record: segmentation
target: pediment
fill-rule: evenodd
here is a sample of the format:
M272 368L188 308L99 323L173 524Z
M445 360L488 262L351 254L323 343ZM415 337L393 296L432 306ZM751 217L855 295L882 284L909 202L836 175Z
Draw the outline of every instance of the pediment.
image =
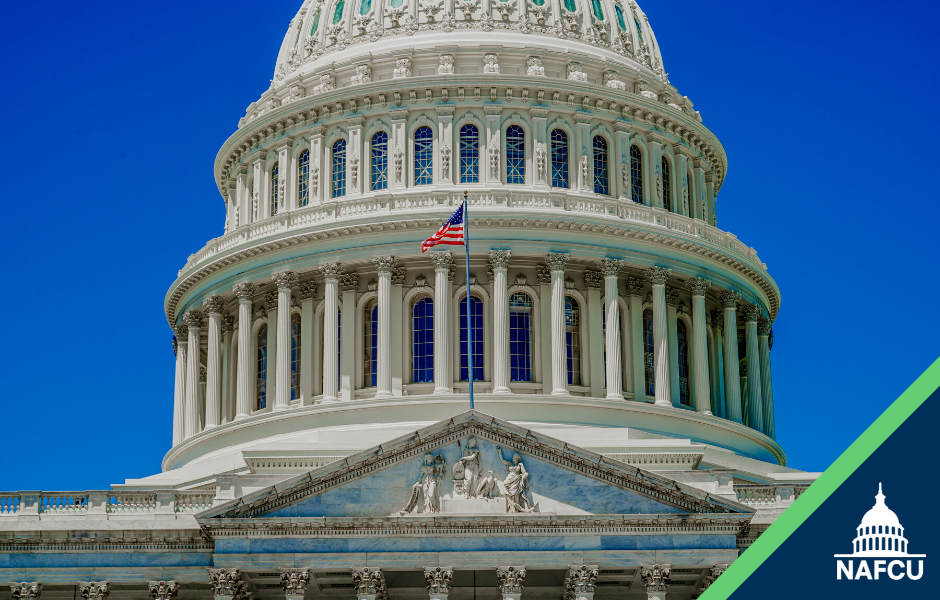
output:
M419 516L526 514L559 515L666 515L732 513L751 514L747 507L697 489L475 411L470 411L352 456L205 511L198 518L388 517L409 515Z

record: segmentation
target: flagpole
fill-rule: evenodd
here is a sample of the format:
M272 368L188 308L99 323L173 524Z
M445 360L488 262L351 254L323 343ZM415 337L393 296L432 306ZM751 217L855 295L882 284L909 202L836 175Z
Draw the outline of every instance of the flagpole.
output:
M464 194L464 213L463 217L464 225L464 240L466 255L467 281L467 314L469 369L468 378L470 388L469 395L470 409L474 411L474 366L473 357L474 353L473 344L472 319L470 295L470 270L469 247L469 228L468 205L467 191L465 189Z

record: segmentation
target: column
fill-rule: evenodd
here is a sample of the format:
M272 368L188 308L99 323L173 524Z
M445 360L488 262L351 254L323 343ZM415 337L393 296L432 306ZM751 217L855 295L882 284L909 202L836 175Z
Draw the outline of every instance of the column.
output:
M233 393L234 388L232 378L235 371L233 361L232 341L234 330L234 318L230 316L223 316L221 320L222 349L221 354L221 407L220 422L224 424L229 422L234 418Z
M284 568L279 568L281 584L285 595L285 600L303 600L310 580L310 569Z
M391 313L390 309L391 291L391 270L395 263L395 257L387 255L371 259L378 271L378 330L377 351L378 357L376 398L384 398L391 397L391 331L390 327Z
M716 401L717 415L723 418L730 418L728 412L725 393L724 368L724 342L721 324L722 320L722 311L713 310L712 315L713 329L715 333L715 377Z
M323 347L323 383L322 402L327 403L337 401L339 388L338 373L340 356L339 355L339 324L338 305L339 277L343 266L337 262L322 264L319 268L325 279L324 292L324 321L322 334L324 342Z
M277 372L279 359L278 352L279 337L278 333L278 317L279 313L278 306L278 292L270 292L264 295L264 301L266 314L267 334L267 377L265 383L266 408L270 408L272 399L276 402L277 387Z
M523 589L523 585L526 574L526 568L523 566L510 566L506 567L497 567L497 578L503 600L520 600Z
M577 567L571 566L565 581L565 597L569 597L575 600L593 600L598 573L599 566L583 566Z
M385 597L386 585L381 569L364 567L366 568L352 568L352 577L354 586L358 600L376 600L377 596Z
M252 181L251 200L249 209L250 213L250 222L254 222L262 220L265 214L263 206L261 205L263 196L262 192L263 188L264 173L263 166L263 156L264 152L258 152L255 157L252 167L253 173Z
M550 253L545 256L551 272L551 317L552 395L569 396L567 385L566 340L565 313L565 293L564 270L569 258L568 254L556 253Z
M693 205L694 209L693 213L694 217L707 222L707 206L705 202L704 173L703 163L701 158L696 157L692 159L694 185L690 184L690 195L693 199Z
M616 400L623 400L622 388L620 326L618 278L624 261L613 259L602 259L599 266L604 276L605 286L605 305L606 323L605 332L606 364L606 375L607 399Z
M669 367L669 351L667 337L665 285L668 275L672 270L658 267L653 267L646 272L652 284L653 315L654 353L654 386L655 404L659 406L672 406L671 393L671 385Z
M537 276L539 283L539 312L540 318L537 326L541 328L541 332L551 332L551 271L546 265L537 265ZM543 394L550 393L553 379L553 369L552 342L551 335L540 335L540 345L541 367L540 372Z
M300 384L301 406L307 406L313 404L313 342L315 338L313 334L314 326L314 299L317 289L317 284L311 280L299 285L301 305L301 339L299 353Z
M174 402L173 442L174 446L184 440L185 432L184 420L185 406L188 333L188 328L184 321L175 328L176 342L176 364L175 377Z
M177 581L149 581L148 584L149 595L154 600L172 600L178 595L179 587Z
M643 281L632 277L627 279L626 290L629 300L630 324L632 351L633 391L635 401L646 402L646 391L645 352L643 330L643 311L641 294L643 287Z
M716 564L711 567L708 575L703 579L703 587L699 588L699 595L705 592L729 566L729 564Z
M237 188L237 182L231 179L227 184L227 194L225 195L226 205L226 213L224 234L227 234L235 230L237 224L234 220L236 213L236 206L238 193Z
M254 285L250 283L242 283L234 286L233 290L239 301L238 332L238 357L236 392L236 411L235 420L243 419L249 416L251 412L252 383L251 379L252 371L251 327L252 323L252 301L255 291Z
M452 394L452 382L448 352L449 346L449 320L448 316L450 304L450 285L449 276L452 260L452 255L450 251L429 253L430 258L434 262L435 276L434 316L433 320L434 332L434 371L435 387L434 394Z
M200 343L200 330L203 320L203 314L198 311L188 311L184 317L188 328L188 356L184 420L184 437L188 438L198 433L199 416L198 412L199 400Z
M672 406L678 407L681 403L680 394L679 362L678 349L678 322L677 317L678 295L678 290L667 286L665 295L666 299L667 341L669 349L669 376Z
M582 385L590 388L590 397L599 398L604 397L604 389L606 382L604 359L604 311L601 299L601 289L604 284L603 274L598 271L585 270L584 279L587 294L587 312L581 314L582 351L583 377Z
M214 600L232 600L242 596L247 590L247 582L243 580L238 569L227 569L223 568L219 569L209 568L208 571L211 589Z
M450 592L453 575L453 567L439 567L425 568L424 573L429 592L429 600L447 600Z
M761 389L762 382L761 377L758 336L757 329L758 322L762 317L760 307L756 305L746 305L745 310L745 337L747 365L747 388L748 420L746 424L751 428L763 432L762 402Z
M459 144L455 153L453 126L453 117L455 109L453 105L437 106L438 120L438 144L440 160L435 167L435 172L439 173L434 180L449 184L460 180L454 176L455 171L459 171Z
M489 254L490 260L493 270L493 313L494 317L493 344L494 369L493 374L493 393L511 393L509 386L510 378L509 333L509 308L507 276L508 262L512 252L508 250L491 250Z
M642 565L640 571L640 575L647 592L647 600L665 600L667 586L669 585L671 565L657 565Z
M704 207L706 207L707 214L705 219L708 224L715 226L717 226L716 208L716 202L714 192L713 176L711 172L704 172L704 179L705 182L704 186L705 194Z
M391 388L393 397L402 397L403 391L404 353L400 351L403 347L403 325L404 321L403 314L404 310L403 303L403 288L406 272L405 267L393 267L391 273L390 309L391 345L396 351L391 353Z
M42 585L38 582L34 581L32 582L26 582L12 583L10 584L12 596L14 600L38 600L41 598L42 590Z
M221 425L221 388L222 374L220 357L221 343L221 323L224 300L218 296L204 298L203 305L208 315L208 337L206 370L207 374L205 398L205 425L206 429Z
M775 430L770 350L769 337L771 330L771 322L766 319L760 319L757 330L760 356L761 394L763 406L762 414L763 420L763 433L775 440Z
M277 318L276 322L277 332L277 361L275 365L276 393L274 411L286 410L290 406L292 386L291 376L292 362L291 346L292 342L291 319L291 287L297 284L297 275L293 272L287 271L279 273L275 273L272 277L277 287Z
M742 423L742 410L740 386L740 371L738 353L736 306L740 297L736 291L728 291L721 296L724 309L724 353L725 393L727 418L738 423Z
M687 216L692 216L690 209L690 187L691 183L688 179L688 165L686 156L681 151L682 146L679 144L673 145L674 153L674 164L676 188L678 192L676 195L678 207L674 211Z
M109 596L111 589L111 584L107 581L86 582L78 581L78 590L83 599L84 600L106 600Z
M339 280L342 291L341 322L339 327L340 343L340 399L344 401L353 400L355 364L355 339L356 299L359 277L358 273L344 273Z
M693 360L692 369L694 388L694 398L696 411L711 415L710 398L710 383L707 344L705 294L711 282L703 278L693 278L687 282L692 298L692 316L693 320L692 343Z

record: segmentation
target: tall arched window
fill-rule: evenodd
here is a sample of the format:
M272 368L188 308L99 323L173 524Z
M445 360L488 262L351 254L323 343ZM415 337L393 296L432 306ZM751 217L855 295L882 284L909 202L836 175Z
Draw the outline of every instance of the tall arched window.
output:
M620 31L626 33L626 28L623 11L621 7L617 4L614 5Z
M643 311L643 336L644 358L645 386L645 394L648 396L655 396L654 357L653 313L650 308Z
M345 4L345 0L339 0L335 5L333 14L332 23L333 25L337 25L342 20Z
M678 319L677 326L678 359L679 365L679 391L680 403L684 405L691 406L690 372L689 345L689 337L687 325L682 319Z
M509 342L510 364L510 381L529 382L533 380L532 371L532 311L533 303L531 298L528 294L521 292L516 292L509 298Z
M426 185L432 183L433 147L433 136L431 128L426 126L421 126L415 131L414 138L414 185Z
M567 366L567 380L569 385L581 385L581 353L580 330L580 313L579 306L576 300L570 296L565 296L565 303L566 350Z
M332 197L341 197L345 195L346 191L346 140L340 139L334 143L332 153Z
M634 15L634 21L638 37L638 47L646 44L645 43L643 35L642 28L638 19Z
M459 148L460 164L460 183L479 183L479 133L478 128L474 125L468 124L462 126L460 130L460 144Z
M299 207L306 207L309 203L309 180L310 154L309 150L305 150L299 155L298 168L298 199Z
M665 156L661 159L661 170L663 198L663 208L668 211L672 211L671 194L671 189L670 168L669 163Z
M373 135L371 143L371 190L380 190L387 189L388 185L388 133L381 131Z
M594 192L598 194L609 195L608 166L608 145L606 139L601 136L594 136L593 141L593 163L594 185Z
M551 178L551 183L552 187L565 188L569 188L568 175L569 164L568 139L566 132L560 129L554 129L551 133L551 163L552 167Z
M301 354L301 319L300 315L295 313L291 317L291 355L290 359L291 369L291 400L296 400L300 398L300 376Z
M412 382L417 383L432 382L434 378L434 344L433 303L432 298L424 297L415 302L413 306L412 323L413 338L412 351Z
M271 216L276 215L278 211L279 199L279 164L275 162L271 171L270 184L270 190L269 199L270 197L269 213Z
M257 363L256 394L256 409L260 410L266 407L267 358L267 325L263 324L259 330L257 336L257 355L256 359Z
M360 15L364 16L369 14L371 10L372 4L372 0L361 0L360 7Z
M635 203L642 204L643 200L642 167L642 157L641 152L638 146L632 145L630 149L631 163L631 195L632 199Z
M378 332L378 310L376 301L372 301L366 306L363 321L363 331L364 335L363 346L363 387L377 387L377 362Z
M470 300L470 322L473 329L473 341L474 381L482 381L484 376L483 302L478 297L471 295ZM460 381L469 381L469 345L467 323L467 301L465 296L460 302Z
M320 19L321 15L321 10L318 8L314 16L310 32L310 36L313 37L317 32Z
M595 18L600 21L603 21L605 17L599 0L591 0L592 8Z
M523 128L517 125L512 125L506 129L506 171L508 184L525 184L525 134Z

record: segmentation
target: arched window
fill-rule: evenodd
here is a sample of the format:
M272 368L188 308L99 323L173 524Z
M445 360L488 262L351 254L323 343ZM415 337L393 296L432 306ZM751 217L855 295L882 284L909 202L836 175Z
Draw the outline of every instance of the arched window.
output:
M304 150L299 157L298 166L298 200L300 208L309 205L309 170L310 154L308 150Z
M363 346L363 387L377 387L377 381L378 316L377 301L372 301L366 306L363 321L363 331L364 335Z
M638 19L634 15L634 21L638 37L638 46L646 45L643 36L642 28Z
M551 133L551 158L552 170L551 175L552 179L551 182L552 187L565 188L569 188L568 173L569 164L568 141L566 132L560 129L554 129Z
M654 355L653 313L651 309L646 309L643 313L643 335L644 357L645 385L645 394L648 396L655 396Z
M291 319L291 400L296 400L300 398L300 376L301 354L301 318L299 314L292 314Z
M619 5L615 4L615 10L619 27L621 32L626 32L626 28L623 11Z
M460 130L460 144L459 148L460 156L460 183L479 183L479 133L478 128L474 125L468 124L462 126Z
M412 313L412 329L413 333L412 356L412 382L417 383L432 382L434 378L434 345L433 302L431 298L424 297L414 303Z
M414 185L426 185L432 183L433 145L433 136L431 128L426 126L421 126L415 131L414 138Z
M598 194L609 195L608 168L608 145L606 139L601 136L595 136L593 139L593 162L594 184L594 192Z
M471 294L470 301L470 322L473 329L473 341L474 381L482 381L484 376L483 301ZM460 302L460 381L469 381L469 345L467 323L467 301L465 296Z
M532 299L528 294L521 292L516 292L509 298L509 342L510 364L510 381L529 382L533 380L532 373Z
M314 16L310 32L310 36L313 37L317 32L320 19L321 15L321 10L318 8Z
M269 213L271 216L276 215L278 211L279 199L279 165L276 161L272 167L270 181L271 186L269 195L270 199Z
M332 153L332 197L341 197L345 195L346 191L346 140L340 139L334 143Z
M663 200L663 208L668 211L672 211L671 195L671 191L670 168L669 163L665 156L661 159L661 169Z
M263 324L259 330L257 336L257 367L256 390L256 409L260 410L266 407L267 358L267 325Z
M337 25L342 20L345 4L345 0L339 0L336 4L334 8L333 16L332 21L332 25Z
M512 125L506 129L506 171L508 184L525 184L525 134L523 128L517 125Z
M364 16L369 14L371 10L372 6L372 0L361 0L360 7L360 15Z
M381 131L373 135L371 143L371 190L380 190L387 189L388 185L388 133Z
M642 204L643 200L642 169L642 157L641 152L638 146L632 145L630 149L631 163L631 195L632 199L635 203Z
M569 12L573 13L577 11L577 7L575 3L575 0L564 0L563 2L565 9Z
M691 406L690 372L689 347L689 335L687 325L682 319L678 319L677 326L678 359L679 363L679 389L680 403L687 406Z
M581 385L581 357L580 334L580 313L579 306L576 300L570 296L565 296L565 303L566 348L567 368L567 380L569 385Z
M600 0L591 0L592 8L595 18L600 21L603 21L605 17L601 5Z

